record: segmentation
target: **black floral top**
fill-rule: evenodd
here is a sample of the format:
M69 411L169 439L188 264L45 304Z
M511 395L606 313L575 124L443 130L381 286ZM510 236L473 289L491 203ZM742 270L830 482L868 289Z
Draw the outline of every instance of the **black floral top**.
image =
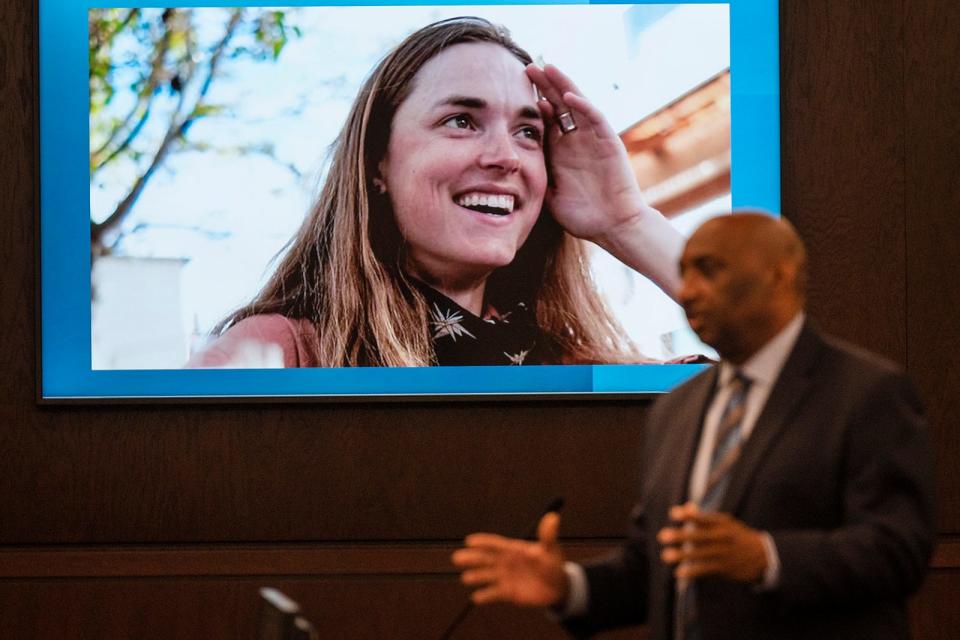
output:
M538 348L540 333L535 320L534 310L525 302L519 302L507 311L492 311L484 318L478 317L437 291L419 282L418 287L425 297L428 305L428 325L438 364L442 366L509 365L543 364L542 345Z

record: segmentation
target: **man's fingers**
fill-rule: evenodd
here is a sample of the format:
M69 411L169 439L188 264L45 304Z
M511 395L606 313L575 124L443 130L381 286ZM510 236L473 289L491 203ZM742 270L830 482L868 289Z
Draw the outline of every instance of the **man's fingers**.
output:
M689 562L685 562L678 565L674 572L675 578L681 578L694 579L723 573L725 569L725 565L722 561L716 560L707 560L709 561Z
M706 545L693 545L673 546L664 548L661 552L661 558L664 563L669 564L692 562L697 562L716 559L723 559L729 557L732 553L733 549L730 545L724 544L708 544Z
M529 543L524 541L489 533L475 533L467 536L465 540L465 547L496 552L501 552L511 550L516 550Z
M485 566L491 564L497 555L485 550L473 548L465 548L454 551L451 558L454 565L462 568L466 567Z
M700 513L698 505L691 501L689 501L681 505L676 505L670 508L668 514L670 519L677 522L685 522Z
M493 583L499 578L499 572L494 569L488 568L475 569L464 571L461 575L461 580L463 584L470 586L483 585Z
M732 541L734 537L734 531L728 527L711 526L707 527L693 526L691 527L666 527L658 532L657 539L662 545L701 544L712 544Z
M509 600L507 595L502 588L495 584L490 586L479 589L473 592L470 599L477 605L482 605Z
M560 522L560 515L555 512L547 512L541 519L538 525L537 536L539 542L548 547L556 546L557 542Z
M729 523L734 521L732 517L727 513L711 511L698 511L686 521L691 522L699 527L712 527Z
M711 511L701 511L696 504L691 501L682 505L677 505L670 508L669 513L669 518L675 522L682 524L691 524L700 527L710 527L736 521L728 514L723 512Z

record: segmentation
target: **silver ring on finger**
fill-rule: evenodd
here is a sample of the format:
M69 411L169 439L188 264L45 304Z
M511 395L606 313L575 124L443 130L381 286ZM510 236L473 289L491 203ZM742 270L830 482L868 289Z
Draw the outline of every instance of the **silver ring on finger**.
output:
M570 111L565 111L557 114L557 120L561 133L565 135L571 133L577 129L577 125Z

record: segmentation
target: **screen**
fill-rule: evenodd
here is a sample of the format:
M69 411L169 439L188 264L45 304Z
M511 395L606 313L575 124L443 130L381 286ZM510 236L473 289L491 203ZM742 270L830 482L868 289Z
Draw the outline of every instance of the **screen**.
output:
M755 1L608 4L364 5L210 6L143 7L40 0L41 272L41 399L49 400L148 398L331 398L626 395L665 392L705 366L686 363L717 355L691 332L668 290L677 247L702 221L740 206L779 212L778 16L775 3ZM579 240L582 210L623 210L614 197L593 197L585 207L567 206L570 184L603 174L588 142L609 130L626 153L620 164L645 201L667 221L649 254L672 258L632 262L610 246ZM503 31L539 66L554 65L600 116L573 107L576 128L559 135L561 117L536 112L538 96L562 105L549 87L535 95L516 55L498 44L472 42L426 57L403 79L404 44L430 24L475 15ZM392 90L399 86L384 113L367 94Z

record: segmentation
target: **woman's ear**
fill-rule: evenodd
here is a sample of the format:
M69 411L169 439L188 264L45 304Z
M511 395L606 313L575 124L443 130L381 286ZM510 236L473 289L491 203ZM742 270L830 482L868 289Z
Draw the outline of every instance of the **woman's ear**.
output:
M387 193L387 184L383 176L388 175L388 163L387 158L384 158L377 163L377 175L373 178L372 183L380 196Z

